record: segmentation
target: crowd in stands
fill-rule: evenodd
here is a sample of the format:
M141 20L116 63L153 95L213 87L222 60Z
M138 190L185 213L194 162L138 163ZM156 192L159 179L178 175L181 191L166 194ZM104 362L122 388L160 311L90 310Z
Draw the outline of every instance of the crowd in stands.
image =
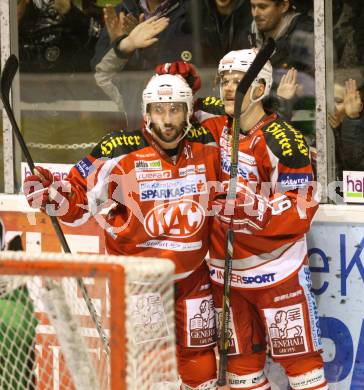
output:
M17 6L19 33L19 46L20 70L26 72L84 72L90 70L90 62L99 33L101 27L100 20L88 15L80 9L70 0L19 0Z
M157 64L181 60L192 63L200 70L207 69L216 70L219 59L229 51L253 47L260 48L269 37L274 37L278 48L271 59L274 71L272 92L265 105L279 112L282 117L294 121L304 134L311 146L315 145L314 111L315 107L315 74L313 1L287 0L149 0L102 1L96 0L18 0L19 51L21 72L61 73L94 72L97 85L116 103L121 115L120 123L124 127L128 117L136 116L124 102L126 95L131 102L131 95L139 96L144 83L136 84L131 92L129 83L127 90L115 82L115 76L131 71L152 71ZM337 91L335 112L329 114L328 121L335 133L338 169L363 169L364 160L361 146L364 142L362 116L362 100L357 92L357 107L361 109L354 115L350 113L351 97L362 85L360 68L363 58L363 8L360 1L334 0L332 6L334 46L333 54L336 77L335 91ZM354 78L345 69L357 67ZM218 95L218 90L211 90L211 94ZM338 98L343 101L341 105L337 103ZM137 125L131 120L132 127ZM352 151L357 146L358 152Z

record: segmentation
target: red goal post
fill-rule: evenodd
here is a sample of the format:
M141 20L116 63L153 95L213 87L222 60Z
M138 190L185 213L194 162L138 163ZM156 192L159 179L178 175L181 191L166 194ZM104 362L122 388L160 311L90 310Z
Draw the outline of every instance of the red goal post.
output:
M0 252L0 387L1 388L61 390L83 389L122 390L143 389L147 390L178 389L175 353L174 318L173 263L162 259L52 253L28 254L24 252ZM106 352L77 284L77 278L82 278L100 319L102 328L109 338L110 350Z

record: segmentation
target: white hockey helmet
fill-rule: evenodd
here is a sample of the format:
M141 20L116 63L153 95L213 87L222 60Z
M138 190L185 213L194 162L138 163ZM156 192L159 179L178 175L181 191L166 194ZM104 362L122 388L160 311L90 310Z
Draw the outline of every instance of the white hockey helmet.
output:
M226 72L238 71L246 73L255 59L257 54L257 52L253 49L242 49L244 50L232 51L228 53L220 60L218 68L218 73L220 77L225 71ZM268 60L252 84L253 87L251 95L251 99L253 102L252 95L254 88L258 86L259 80L263 79L265 83L265 87L264 94L254 102L261 100L264 97L268 95L272 86L273 78L273 71L271 63Z
M189 119L192 115L193 111L193 94L191 89L183 77L178 75L163 74L165 75L156 75L151 78L143 92L142 110L144 117L148 112L148 106L150 103L167 102L175 102L186 103L187 109L187 116L186 120L188 125L188 131L191 125Z
M192 116L193 108L193 96L192 91L186 81L182 76L178 75L165 74L163 75L154 75L148 83L143 92L143 114L147 113L147 105L151 103L164 102L179 102L186 103L188 114Z

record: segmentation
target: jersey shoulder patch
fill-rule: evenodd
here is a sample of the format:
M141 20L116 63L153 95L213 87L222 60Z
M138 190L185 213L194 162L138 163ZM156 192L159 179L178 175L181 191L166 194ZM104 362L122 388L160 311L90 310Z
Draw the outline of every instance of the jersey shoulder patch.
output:
M122 131L115 131L108 134L104 137L102 139L92 151L91 155L96 158L105 158L109 159L121 156L143 148L149 145L148 144L140 130L135 131L131 132L126 132Z
M194 104L194 115L200 123L209 118L217 116L225 115L224 107L221 99L211 96L206 97L197 99Z
M213 136L209 129L197 123L193 123L186 137L188 141L192 142L196 142L204 144L212 144L217 145Z
M220 115L224 115L225 113L223 104L221 99L213 96L208 96L206 97L200 98L196 99L196 100L194 104L195 108L201 110L206 111L204 112Z
M295 129L291 123L280 119L276 119L265 126L262 129L267 145L276 157L277 156L282 164L290 168L302 168L310 164L309 152L309 148L307 145L303 135L299 130Z

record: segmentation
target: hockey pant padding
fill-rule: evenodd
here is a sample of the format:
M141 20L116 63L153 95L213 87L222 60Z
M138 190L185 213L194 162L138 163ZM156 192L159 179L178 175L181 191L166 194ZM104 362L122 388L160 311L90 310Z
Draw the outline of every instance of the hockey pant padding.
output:
M217 389L216 384L216 380L211 380L206 382L196 387L192 387L185 384L182 384L180 390L206 390Z
M285 359L280 359L279 362L283 367L289 380L291 388L294 390L323 390L328 388L327 383L325 379L322 356L319 352L318 352L300 357Z
M233 355L229 356L228 361L227 376L230 389L238 390L269 390L270 386L268 380L265 376L263 371L266 355L264 351L256 353L241 355Z
M175 283L175 313L176 333L177 343L180 347L191 348L195 350L208 349L212 349L216 344L217 333L215 319L215 311L211 288L208 268L205 262L204 262L185 279L179 280Z
M199 350L177 346L177 358L178 370L182 380L182 389L215 390L216 388L217 371L216 362L216 358L213 348L207 349ZM204 385L204 387L200 386Z

